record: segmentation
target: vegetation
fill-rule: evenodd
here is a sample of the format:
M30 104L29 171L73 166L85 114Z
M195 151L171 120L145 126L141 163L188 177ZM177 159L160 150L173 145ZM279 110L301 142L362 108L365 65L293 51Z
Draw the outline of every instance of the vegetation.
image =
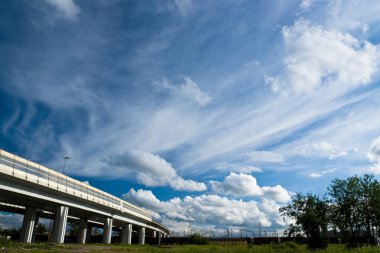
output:
M207 238L205 238L198 234L194 234L190 236L188 241L187 242L188 244L201 245L207 245L208 243L208 242Z
M296 223L291 226L287 232L290 236L294 234L299 236L302 231L308 240L308 246L313 249L322 248L327 247L327 231L329 220L328 210L329 210L328 206L327 201L320 198L314 195L309 194L305 195L297 194L292 197L292 203L287 206L280 209L282 215L290 217L296 220Z
M45 224L39 223L36 229L37 229L36 232L38 234L43 234L47 232L47 228L46 228Z
M281 214L295 220L295 224L291 225L287 232L289 236L304 235L307 237L309 247L314 249L327 247L327 229L335 231L335 235L341 238L350 247L362 246L364 244L376 244L375 238L379 236L380 222L380 183L371 175L365 175L362 177L354 176L344 180L338 179L333 180L329 187L326 195L323 199L317 196L309 194L304 195L299 193L292 197L292 202L288 205L280 209Z
M227 246L205 245L191 245L151 246L147 245L143 246L139 245L112 245L94 244L86 245L72 244L68 245L46 244L30 244L14 243L10 245L2 245L0 240L0 249L4 252L20 252L20 251L33 253L54 252L118 252L141 253L198 253L263 253L302 253L315 252L314 250L310 250L304 245L299 245L292 242L288 242L281 244L253 245L233 245ZM348 249L342 245L331 245L324 249L317 252L322 253L341 253L345 252L354 253L372 253L379 252L379 249L374 247L365 247Z

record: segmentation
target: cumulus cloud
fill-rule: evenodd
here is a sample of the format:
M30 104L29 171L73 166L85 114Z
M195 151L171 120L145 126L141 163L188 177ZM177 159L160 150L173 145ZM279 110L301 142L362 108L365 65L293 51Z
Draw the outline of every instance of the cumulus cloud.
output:
M370 171L375 174L380 174L380 136L375 139L374 139L370 148L367 154L367 157L372 164L370 167Z
M280 154L272 152L264 151L255 151L245 154L245 158L250 161L252 162L265 163L283 163L285 160L285 158Z
M345 150L341 147L337 145L334 145L328 142L324 141L318 141L320 142L309 143L299 146L295 148L295 152L306 157L319 156L323 155L324 156L328 156L328 159L333 160L334 160L339 157L347 156L348 154L351 150Z
M262 190L264 195L266 199L271 199L278 202L285 202L290 201L291 197L290 198L290 193L284 188L280 185L277 185L272 187L266 186L262 187Z
M194 197L187 196L183 198L174 198L167 201L159 201L150 190L137 190L131 189L129 192L123 195L124 199L130 202L148 209L159 214L159 220L163 221L172 231L184 231L175 226L171 227L171 224L177 225L179 224L203 227L212 225L221 228L232 226L248 227L257 226L259 221L263 227L276 226L284 226L284 221L280 216L278 210L280 205L273 201L266 199L261 202L251 201L247 201L230 199L216 195L202 195Z
M207 187L204 183L196 182L192 180L186 180L176 174L176 170L172 167L172 165L159 156L142 150L130 150L120 155L115 155L106 161L107 165L116 167L118 173L125 176L133 174L139 182L147 186L161 186L170 185L174 190L197 191L202 191L207 189Z
M250 175L245 174L241 173L239 174L232 172L227 176L225 177L224 181L220 182L216 181L209 181L212 191L219 194L228 195L239 197L253 197L258 196L280 202L286 202L290 200L290 194L286 189L279 185L272 187L267 186L261 187L257 184L256 178Z
M263 194L261 188L258 186L256 178L250 175L245 174L241 173L239 174L232 172L224 179L223 182L214 181L210 181L211 188L214 192L219 193L241 197L246 196L260 196Z
M64 17L71 20L76 20L78 17L81 11L79 7L75 4L73 0L44 0L46 1L53 6L63 13Z
M342 90L348 89L357 86L367 84L371 82L371 78L377 69L379 54L378 47L366 41L360 41L348 33L343 33L331 30L327 30L320 26L312 24L304 20L300 20L290 27L283 27L282 32L288 53L284 62L286 70L285 76L282 76L282 82L273 77L267 80L272 86L273 91L287 92L289 86L292 91L296 94L302 94L314 91L324 85L335 84L339 84Z
M184 77L184 81L182 84L178 85L171 84L168 80L165 79L157 85L161 88L171 91L174 95L179 95L188 99L202 106L209 104L212 99L212 97L200 89L200 88L197 83L194 82L190 77L186 76Z

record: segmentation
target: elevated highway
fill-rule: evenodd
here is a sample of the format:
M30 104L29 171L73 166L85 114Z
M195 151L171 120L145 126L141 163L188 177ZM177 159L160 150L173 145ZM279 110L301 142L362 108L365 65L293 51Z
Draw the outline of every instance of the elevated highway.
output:
M27 243L32 243L39 217L48 216L54 217L52 241L56 243L63 243L66 231L67 219L71 218L80 220L78 243L85 243L91 229L91 224L101 224L103 228L103 243L111 243L112 228L121 230L121 243L131 244L132 232L137 230L140 244L144 244L146 235L157 237L158 243L161 237L169 234L168 228L152 219L152 215L147 211L112 195L46 167L19 157L0 149L0 203L0 210L11 211L24 214L20 240Z

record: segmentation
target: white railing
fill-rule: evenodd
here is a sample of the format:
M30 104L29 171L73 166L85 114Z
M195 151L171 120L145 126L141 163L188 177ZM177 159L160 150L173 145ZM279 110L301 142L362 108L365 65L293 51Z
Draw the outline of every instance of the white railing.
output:
M76 180L65 175L45 167L12 154L0 149L0 173L6 174L15 177L43 186L78 197L113 208L125 213L130 213L137 216L142 217L147 220L152 221L152 215L147 211L123 200L80 181Z

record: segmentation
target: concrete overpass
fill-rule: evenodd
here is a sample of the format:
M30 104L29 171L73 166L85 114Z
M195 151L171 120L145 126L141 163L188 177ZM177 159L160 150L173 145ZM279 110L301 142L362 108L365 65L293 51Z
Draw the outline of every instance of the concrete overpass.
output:
M54 217L52 241L56 243L63 243L66 231L67 219L80 219L78 242L85 243L88 238L91 224L97 224L103 226L103 243L111 243L112 228L121 229L121 243L131 244L132 232L137 230L140 244L145 244L145 236L149 235L157 238L158 243L161 237L169 235L168 228L152 219L152 215L147 211L103 191L50 169L7 152L0 149L0 210L24 214L20 238L21 242L32 243L39 217Z

